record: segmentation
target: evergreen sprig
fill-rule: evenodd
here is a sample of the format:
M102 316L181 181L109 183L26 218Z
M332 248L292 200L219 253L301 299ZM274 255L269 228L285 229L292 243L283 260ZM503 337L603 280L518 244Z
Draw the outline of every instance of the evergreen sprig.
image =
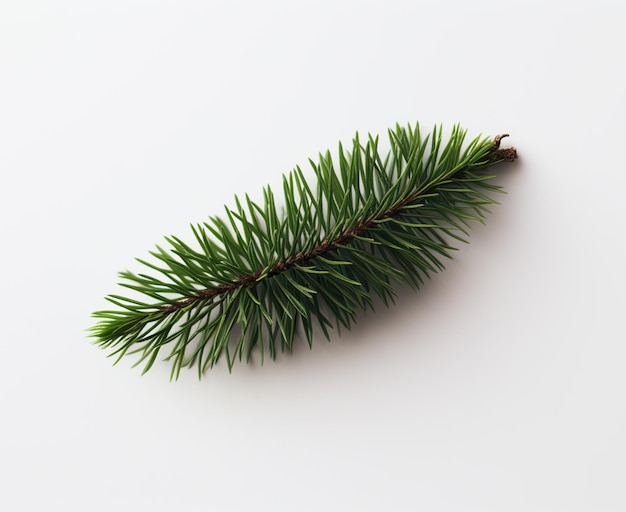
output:
M328 151L310 162L317 181L311 186L299 166L283 178L283 208L279 208L270 186L264 188L262 205L251 200L249 196L235 197L235 208L225 208L225 215L190 227L195 238L194 247L175 236L165 237L169 247L150 252L155 261L137 260L153 273L121 272L121 286L139 293L132 297L115 294L106 297L117 309L94 312L97 322L90 335L118 361L126 354L140 353L136 365L144 363L144 373L152 367L162 349L167 348L172 378L178 378L181 368L197 366L199 376L223 358L231 369L237 358L249 360L255 350L274 359L279 351L291 351L299 331L312 346L315 322L330 341L330 328L350 328L359 312L374 308L373 297L379 297L386 306L395 299L394 284L407 283L416 289L431 274L444 268L442 260L450 257L453 240L466 241L470 222L481 221L493 200L488 194L500 190L483 171L495 163L516 158L515 148L500 149L500 139L476 138L465 145L466 131L455 125L444 146L441 127L435 127L431 134L423 136L418 126L397 127L389 132L390 150L381 156L378 137L369 136L363 143L357 134L348 152L340 143L336 159Z

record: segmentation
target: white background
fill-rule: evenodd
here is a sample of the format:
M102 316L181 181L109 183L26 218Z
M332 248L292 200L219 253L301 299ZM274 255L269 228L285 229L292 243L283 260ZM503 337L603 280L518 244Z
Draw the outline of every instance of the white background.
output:
M624 317L626 287L624 130L626 77L626 9L623 2L262 1L3 1L0 6L0 183L1 286L0 509L8 511L214 510L331 511L626 511L626 341ZM500 181L509 192L449 265L417 294L402 290L397 306L362 318L351 332L265 364L216 369L199 382L194 372L184 372L178 382L170 383L168 364L158 364L144 377L126 361L115 367L85 336L91 312L106 306L102 296L116 291L117 275L171 233L190 240L189 224L217 213L238 193L258 194L265 183L279 183L281 174L359 131L384 134L388 125L418 121L425 125L462 123L472 135L508 132L521 157L515 165L499 167Z

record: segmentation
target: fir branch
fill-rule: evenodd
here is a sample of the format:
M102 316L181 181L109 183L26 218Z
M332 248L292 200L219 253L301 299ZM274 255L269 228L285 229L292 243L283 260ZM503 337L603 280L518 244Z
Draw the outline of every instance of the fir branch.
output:
M407 283L416 288L431 274L443 269L442 258L450 258L450 239L465 241L471 221L482 221L489 204L496 203L487 194L500 190L483 171L498 162L515 160L515 148L500 148L501 135L492 140L478 137L465 146L466 131L455 125L443 148L441 127L423 138L419 126L397 127L389 132L390 151L381 156L378 137L369 136L364 145L356 135L350 152L339 145L338 158L334 161L329 151L310 162L318 182L312 189L299 166L283 178L284 209L280 213L270 186L265 188L263 205L236 197L234 209L226 208L226 218L212 217L210 221L191 226L198 247L194 248L176 237L165 237L170 247L149 253L160 263L137 260L160 276L122 272L120 285L140 293L140 299L111 294L106 298L118 308L93 313L98 320L90 334L119 361L125 354L140 353L138 364L145 363L144 374L154 363L165 344L171 347L167 360L172 361L172 378L177 378L182 368L197 365L199 377L223 357L231 370L236 358L249 360L257 347L263 361L266 349L274 359L278 349L290 351L298 332L302 332L312 346L314 317L328 340L330 327L350 328L360 310L373 309L373 297L380 297L386 305L395 298L393 283Z

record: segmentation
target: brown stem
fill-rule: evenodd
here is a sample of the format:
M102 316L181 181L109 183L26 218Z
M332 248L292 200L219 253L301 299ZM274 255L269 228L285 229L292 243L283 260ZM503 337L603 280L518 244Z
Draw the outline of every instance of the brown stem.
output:
M295 266L304 264L310 260L326 253L337 246L346 243L374 225L378 221L395 216L402 208L416 199L417 195L413 195L379 215L362 222L342 233L332 240L326 239L308 252L300 252L277 264L265 273L265 277L271 277L283 272ZM253 273L245 275L229 283L217 285L213 288L198 291L193 295L169 304L162 305L159 309L164 312L171 313L184 308L194 303L222 295L232 293L239 288L249 287L258 281L259 277L264 274L264 268ZM511 162L517 158L516 148L500 148L501 139L508 137L508 133L494 137L492 148L488 154L489 161L494 162L504 161Z
M382 220L397 213L409 200L389 210L382 215L365 222L360 223L350 230L341 234L331 241L327 240L322 241L318 246L305 253L301 252L285 260L278 263L266 273L266 277L271 277L283 272L297 265L304 264L309 260L324 254L337 245L346 243L356 235L371 227L376 220ZM169 313L179 310L195 302L212 298L216 296L234 292L237 288L252 286L263 273L263 268L252 274L245 275L238 279L226 284L222 284L212 288L199 291L194 295L172 303L161 306L159 309Z

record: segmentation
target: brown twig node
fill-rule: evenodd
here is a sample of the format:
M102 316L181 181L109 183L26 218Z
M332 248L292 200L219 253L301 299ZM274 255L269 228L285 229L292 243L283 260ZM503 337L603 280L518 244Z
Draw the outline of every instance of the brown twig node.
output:
M513 162L517 157L517 152L514 147L506 148L500 148L500 143L502 139L509 136L509 134L503 134L495 137L493 143L492 148L489 154L489 159L492 161L502 161Z

